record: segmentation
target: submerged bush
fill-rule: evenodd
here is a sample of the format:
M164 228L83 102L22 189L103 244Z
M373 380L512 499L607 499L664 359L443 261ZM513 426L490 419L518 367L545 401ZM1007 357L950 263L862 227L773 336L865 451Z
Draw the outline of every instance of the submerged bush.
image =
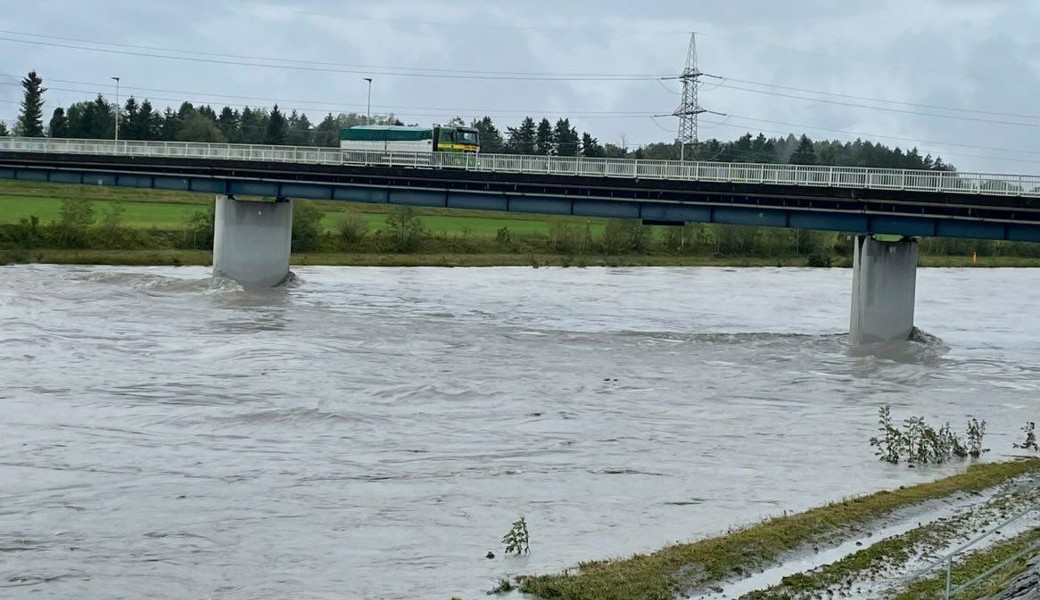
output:
M502 539L502 543L506 544L505 553L507 555L511 553L518 555L522 553L529 553L529 535L524 517L521 517L512 524L512 528Z
M1022 430L1025 435L1024 441L1020 444L1017 443L1013 444L1014 447L1029 450L1038 451L1038 446L1035 433L1035 422L1027 422L1022 428Z
M902 430L893 425L889 405L879 408L878 436L870 438L870 445L877 448L876 454L881 460L894 464L901 462L929 464L940 464L955 458L977 458L989 450L982 447L982 441L985 434L986 423L973 417L967 424L966 440L952 432L948 422L936 429L926 423L923 417L912 416L904 420Z

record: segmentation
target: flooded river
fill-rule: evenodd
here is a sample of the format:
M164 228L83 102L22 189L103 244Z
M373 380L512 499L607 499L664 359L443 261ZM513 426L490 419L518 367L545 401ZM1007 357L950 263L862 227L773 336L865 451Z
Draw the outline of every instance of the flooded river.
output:
M0 598L477 598L502 576L560 570L585 559L627 555L852 495L929 479L958 468L910 470L877 462L866 440L874 433L879 405L890 404L897 420L915 413L962 429L969 414L986 419L989 457L1010 453L1025 420L1040 420L1040 270L927 269L919 271L917 325L940 340L911 344L883 356L858 356L847 348L851 270L674 268L567 269L301 268L295 287L258 293L209 278L205 268L0 266ZM504 558L500 539L521 514L528 521L531 554Z

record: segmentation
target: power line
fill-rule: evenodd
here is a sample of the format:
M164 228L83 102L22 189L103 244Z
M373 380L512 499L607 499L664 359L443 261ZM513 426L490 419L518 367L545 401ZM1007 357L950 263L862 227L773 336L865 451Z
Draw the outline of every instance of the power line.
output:
M423 113L409 113L418 116L437 116L465 114L508 118L553 113L547 110L508 110L449 107L413 106L381 105L379 109L418 111L428 111ZM298 109L302 111L330 112L335 113L344 107L359 108L356 104L323 104L316 102L213 94L211 95L242 100L259 100L280 105L287 110ZM567 113L568 117L577 117L590 119L609 118L647 118L651 113L640 111L577 111ZM197 100L199 96L207 97L211 94L173 90L153 90L172 93L182 93L190 95L191 99L150 96L144 99L180 104L193 99L195 104L210 104ZM94 90L52 86L47 90L83 94L91 99L101 92ZM235 108L256 107L256 104L230 103L225 105ZM151 90L151 88L124 87L128 90ZM301 106L293 106L293 103L316 105L309 108ZM18 86L19 84L0 82L0 86ZM84 85L92 85L85 82L72 82ZM70 81L52 79L48 81Z
M1032 114L1023 114L973 109L960 108L947 106L900 101L831 92L766 83L729 77L725 77L720 86L725 86L728 81L786 90L851 99L923 108L928 108L956 112L960 112L1020 118L1040 119L1040 115Z
M207 52L117 43L39 34L34 34L8 30L0 30L0 34L14 35L22 37L37 38L115 47L164 52L210 57L290 63L292 65L313 65L327 67L336 67L366 69L382 69L404 71L416 71L447 74L548 76L564 78L575 77L611 77L628 78L635 77L644 78L648 75L635 73L573 73L559 72L489 71L458 69L447 69L423 67L405 67L381 65L369 65L306 60Z
M288 106L297 105L317 105L325 108L336 107L363 108L365 104L347 103L333 103L313 101L234 95L193 91L124 86L124 90L179 94L184 94L194 98L202 97L225 98L240 100L253 100ZM442 110L446 112L452 111L475 114L488 112L511 113L519 115L548 114L554 111L515 109L485 109L462 107L445 107L381 105L380 109L407 110ZM593 110L568 112L571 116L592 115L623 116L649 116L646 111ZM94 85L108 87L107 83L86 82L58 79L47 79L49 81L87 86ZM94 93L90 90L63 88L48 88L53 90L83 93ZM0 82L0 85L21 86L19 84ZM163 100L180 102L184 101L154 97ZM240 104L231 106L245 106Z
M895 62L881 62L874 60L868 60L860 57L840 56L818 51L791 47L762 41L761 36L756 34L750 34L705 33L699 31L697 34L711 38L729 39L736 43L737 49L746 49L753 45L763 48L770 48L790 53L824 58L829 60L870 66L875 71L883 69L897 69L909 72L924 72L932 75L941 74L960 78L965 77L964 73L931 65ZM991 70L971 74L972 78L983 79L992 74Z
M916 139L869 132L860 132L737 115L725 116L756 122L787 126L803 130L825 131L868 138L894 140L914 144L929 144L988 151L1040 155L1039 151L1020 150L941 141ZM406 118L415 117L427 117L438 118L452 116L460 112L473 115L478 114L502 119L513 118L520 115L545 114L552 112L543 110L490 111L471 109L428 107L394 107L387 106L379 108L403 108L422 112L399 115ZM664 129L655 119L656 115L634 111L595 111L587 113L568 113L568 115L583 114L587 119L608 118L612 119L649 118L658 127ZM51 87L50 90L84 94L92 97L95 93L90 90ZM713 127L723 126L737 128L742 126L730 124L728 119L722 122L712 122ZM154 99L181 104L185 99L156 97ZM787 135L791 131L783 131L763 129L753 126L758 129ZM0 86L5 85L17 86L21 84L0 82ZM338 112L325 107L319 112ZM247 107L247 104L231 104L232 107ZM0 100L8 104L21 104L15 101ZM259 99L257 98L234 96L240 99ZM177 90L164 90L174 93L182 93ZM274 99L263 99L280 103L281 101ZM54 81L70 81L68 80L50 80ZM291 110L291 106L284 107Z
M643 34L685 34L689 32L689 28L676 30L670 29L607 29L596 27L577 27L555 26L542 24L536 25L501 25L490 23L485 19L479 22L479 29L538 31L601 33L605 32L616 33ZM446 27L473 26L473 20L455 21L443 21L393 18L376 17L361 15L341 15L319 12L288 6L279 6L279 8L302 15L336 19L350 22L365 21L396 24L426 26L442 28ZM248 1L240 0L231 0L232 2L248 6ZM210 6L207 0L207 7Z
M360 108L364 105L352 103L336 103L291 99L235 95L183 90L127 86L127 90L164 93L183 94L194 97L228 98L242 100L251 100L295 106L302 109L302 105L313 105L325 108L333 107L332 113L344 107L355 109ZM463 107L441 107L394 105L383 105L379 108L386 110L438 110L448 112L454 111L469 114L494 112L499 115L512 114L520 115L539 114L548 114L552 112L540 109L494 109ZM880 102L884 100L796 88L728 78L717 86L725 86L730 89L772 95L772 92L730 86L726 86L726 81L746 81L754 85L758 85L804 91L808 93L827 94L840 97L848 97ZM925 105L896 101L886 101L894 104L929 107L945 110L1040 119L1040 116L1020 115L973 109L958 109L929 105ZM644 111L606 110L567 112L576 117L598 115L637 116L654 116ZM109 86L108 82L87 82L58 79L49 79L49 81L79 85L95 85L100 88ZM84 93L91 93L87 90L74 90L66 88L54 88L52 89ZM0 85L20 87L20 83L0 81ZM856 105L867 109L888 110L888 107L871 107ZM792 97L798 99L829 102L824 100L802 97ZM934 115L954 119L963 118L950 115ZM173 102L180 102L183 100L155 98ZM1006 122L1012 124L1033 125L1028 123Z
M527 81L650 81L661 77L658 75L567 73L537 73L478 71L458 71L443 69L413 68L381 66L350 65L269 58L255 58L246 56L209 53L201 53L172 49L124 45L33 34L24 34L8 31L0 31L0 33L72 41L82 43L130 48L132 50L120 50L109 48L98 48L72 44L5 37L0 37L0 41L122 55L202 63L305 71L377 75L393 77L411 77L456 79ZM167 52L189 54L185 56L156 53ZM273 64L278 60L289 64ZM204 58L190 54L211 57Z
M665 85L664 80L665 79L659 79L657 80L661 87L670 93L679 96L683 93L673 90Z
M470 111L432 107L413 107L412 111L399 113L391 112L396 117L406 119L417 117L434 118L450 118L461 114L487 116L503 120L526 116L549 113L537 111ZM618 120L644 119L652 115L650 113L640 112L604 111L593 113L569 113L569 117L578 114L585 120L607 119ZM90 102L99 94L95 91L58 87L49 87L49 91L60 91L84 95L83 102ZM179 105L188 100L183 98L153 97L147 99ZM340 110L327 107L319 108L301 108L298 112L336 113ZM224 105L231 108L263 108L254 105L234 103ZM285 114L298 108L287 104L279 106ZM198 107L207 103L195 101ZM382 106L377 108L383 109L388 107ZM1 81L0 85L6 85Z
M181 94L197 97L229 98L243 100L252 100L293 106L303 109L303 105L319 106L325 108L333 107L332 113L344 107L355 109L361 108L362 104L344 103L331 103L315 101L222 94L218 93L141 87L127 87L128 90ZM851 98L902 105L924 107L963 112L1040 119L1038 116L972 109L960 109L956 108L879 99L770 84L739 79L727 78L715 86L724 86L737 90L771 94L762 90L752 90L726 85L727 81L745 82L755 85L800 91L817 94ZM439 107L396 105L384 105L379 108L387 110L441 110L447 112L453 111L472 114L493 112L499 115L512 114L547 114L554 111L523 109L492 109L465 107ZM577 117L597 115L635 116L654 116L642 111L594 110L570 112L568 114ZM101 88L109 83L86 82L56 79L48 81L78 85L97 85ZM20 83L0 82L0 85L19 87ZM885 107L864 107L885 111ZM90 93L85 90L65 90L77 92ZM819 101L818 99L798 97L800 99ZM183 101L175 99L163 99L172 102ZM1031 124L1021 123L1027 127ZM952 116L946 118L961 118Z
M1037 151L1022 150L937 141L922 140L868 132L859 132L765 119L736 115L727 115L751 121L789 126L805 130L827 131L870 138L876 138L909 142L915 144L932 144L953 147L998 152L1038 155ZM473 114L483 113L496 118L510 118L502 113L511 112L515 115L543 114L551 111L534 110L518 111L479 111L472 109L440 108L432 107L406 107L414 110L439 112L420 112L401 116L408 118L413 117L433 117L437 118L449 116L461 111ZM649 113L641 113L637 111L597 111L585 117L591 119L600 118L622 119L654 117ZM1040 162L1021 159L986 156L971 154L945 152L949 155L1019 162ZM54 90L93 95L94 91L65 88L48 88ZM742 126L730 124L728 120L721 122L711 122L713 126L720 127L741 128ZM183 98L154 98L177 103L183 102ZM789 132L752 127L761 131L769 131L773 133L785 134ZM15 101L0 100L6 104L21 104ZM0 85L9 85L16 86L20 84L0 82Z
M412 68L377 65L365 65L297 60L189 51L156 47L113 43L38 34L28 34L0 29L0 33L56 40L73 41L83 43L212 57L222 57L255 61L277 61L289 64L274 64L195 58L188 56L172 56L85 47L0 37L2 41L79 49L90 51L154 57L172 60L183 60L268 68L295 69L353 73L371 73L375 70L385 70L376 74L392 76L519 80L524 81L638 81L654 79L668 79L650 75L610 73L595 74L585 73L553 73L458 70L454 69ZM1033 127L1037 124L987 119L975 119L915 111L907 111L784 94L729 85L728 80L758 86L876 102L960 112L1040 120L1040 116L973 109L967 109L887 100L847 94L840 94L727 77L720 85L734 90L866 109L881 110L937 118L973 120L978 122Z
M739 87L726 84L725 89L730 89L786 98L865 109L874 110L919 116L995 124L1025 127L1040 127L1040 123L1033 123L952 115L947 115L886 107L872 106L832 100L793 95L776 92Z
M275 61L289 64L275 64L194 58L190 56L172 56L76 46L0 37L2 41L69 48L91 51L153 57L159 58L267 68L297 69L360 74L368 73L392 76L535 81L635 81L671 79L654 75L610 73L595 74L585 73L557 73L482 71L428 68L414 68L379 65L364 65L248 56L244 55L212 53L104 42L39 34L28 34L0 29L0 33L109 46L185 54L209 57L221 57L254 61ZM907 111L784 94L729 85L729 81L806 93L916 107L958 112L1031 119L1040 119L1040 115L1021 114L897 101L778 85L734 78L725 78L719 85L734 90L867 109L881 110L937 118L960 119L997 124L1026 126L1033 127L1037 124L987 119L975 119L915 111Z
M660 117L656 116L651 116L651 122L663 131L670 133L673 131L668 128L667 128L659 123L657 119Z
M590 27L556 26L540 23L532 25L500 24L494 23L487 19L482 19L479 24L480 29L550 32L638 34L673 35L686 35L693 29L689 27L673 29L665 28L646 29L616 28L598 26ZM289 6L279 6L280 9L304 16L313 16L355 23L359 21L366 22L448 28L472 26L473 20L442 20L408 19L369 16L361 14L344 15L320 12ZM763 48L769 48L795 54L820 57L827 60L869 65L877 67L879 62L845 56L840 56L819 51L803 49L765 42L755 38L754 43ZM698 35L721 39L728 39L746 48L751 37L746 33L734 33L708 32L697 30ZM886 67L893 67L910 71L926 71L930 73L944 72L953 75L961 75L950 71L941 71L932 65L901 63L884 63ZM247 6L251 5L249 0L224 0L232 3ZM206 0L206 9L210 10L212 5Z
M690 27L675 29L620 29L600 26L590 27L553 26L542 23L534 25L506 25L489 22L489 19L482 19L479 25L481 29L552 32L634 34L685 35L694 30ZM359 21L394 24L449 28L472 25L472 20L427 20L378 17L354 14L346 15L318 12L290 6L279 6L283 10L290 11L300 15L335 19L352 23ZM807 56L814 56L834 61L868 65L878 68L879 62L846 56L840 56L819 51L796 48L762 41L760 36L753 37L745 33L709 33L697 30L697 35L720 39L729 39L746 49L751 38L757 46ZM886 68L894 67L906 71L937 73L943 73L959 76L963 74L938 69L933 65L902 63L883 63ZM226 0L242 5L249 5L248 0ZM207 0L206 7L210 6Z

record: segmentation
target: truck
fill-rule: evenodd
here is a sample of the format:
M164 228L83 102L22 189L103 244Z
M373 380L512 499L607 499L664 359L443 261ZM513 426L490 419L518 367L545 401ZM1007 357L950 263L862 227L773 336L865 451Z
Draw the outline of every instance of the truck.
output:
M387 125L364 125L344 128L340 132L340 148L346 150L376 151L385 152L455 152L474 153L479 152L480 144L479 129L468 127L435 125L431 127Z

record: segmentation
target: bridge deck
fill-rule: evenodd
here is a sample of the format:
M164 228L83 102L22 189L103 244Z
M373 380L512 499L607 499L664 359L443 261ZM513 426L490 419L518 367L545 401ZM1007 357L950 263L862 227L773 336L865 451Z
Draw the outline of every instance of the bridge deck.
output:
M686 181L807 186L853 189L869 189L1013 196L1040 197L1040 176L874 168L653 160L477 154L346 151L336 148L171 142L91 140L0 137L0 152L22 152L142 157L193 158L215 160L237 160L310 164L345 164L402 167L463 169L467 171Z
M1025 176L975 176L944 172L713 163L692 163L498 155L417 154L346 152L336 149L151 142L125 142L0 138L0 178L75 184L127 186L249 196L286 197L568 215L640 219L651 223L674 224L697 222L829 230L842 232L954 237L1040 242L1040 178Z

